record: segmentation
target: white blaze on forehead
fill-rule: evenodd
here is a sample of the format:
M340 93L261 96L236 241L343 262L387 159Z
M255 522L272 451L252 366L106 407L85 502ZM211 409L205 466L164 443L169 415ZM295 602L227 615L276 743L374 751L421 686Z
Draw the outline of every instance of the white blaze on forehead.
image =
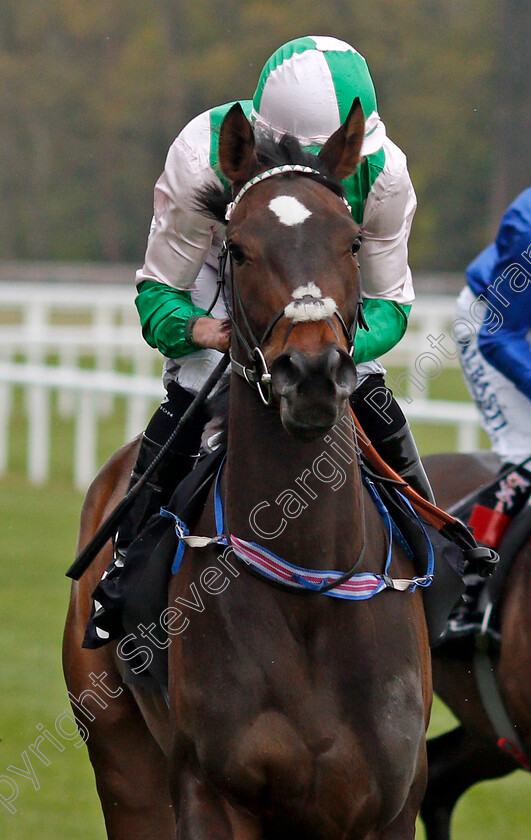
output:
M269 206L270 210L275 213L281 223L288 226L292 226L302 224L312 214L296 197L284 195L276 197L270 201Z

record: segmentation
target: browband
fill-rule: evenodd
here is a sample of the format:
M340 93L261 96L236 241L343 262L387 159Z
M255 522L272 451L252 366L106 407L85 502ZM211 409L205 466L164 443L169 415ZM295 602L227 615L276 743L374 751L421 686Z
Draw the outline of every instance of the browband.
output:
M306 166L298 164L285 164L265 171L251 178L239 191L233 200L227 206L225 214L225 219L229 222L235 208L245 194L251 187L260 182L274 176L290 172L296 172L300 174L305 174L323 176L323 173L316 169ZM340 197L351 214L352 210L345 197Z

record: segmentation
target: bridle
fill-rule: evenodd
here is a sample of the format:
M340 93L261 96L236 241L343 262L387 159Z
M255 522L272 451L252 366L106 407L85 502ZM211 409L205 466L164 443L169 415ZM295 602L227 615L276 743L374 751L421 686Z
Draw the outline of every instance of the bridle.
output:
M221 293L233 330L246 359L239 361L231 354L232 369L250 385L257 390L263 403L268 406L272 400L272 378L265 357L263 348L280 319L285 316L287 307L295 303L295 307L311 303L317 307L323 306L324 300L308 292L296 301L291 300L277 311L269 321L260 339L256 337L250 324L237 285L234 281L234 260L225 238L218 257L217 289L215 297L209 309L210 312ZM340 340L333 318L338 320L347 342L349 355L353 354L357 327L368 330L368 326L363 314L363 302L360 290L352 323L349 328L337 307L331 315L320 317L332 330L338 341ZM273 168L257 175L244 184L234 199L227 207L226 218L230 219L235 208L246 193L256 184L266 179L289 172L295 172L301 175L323 175L319 171L306 166L289 164ZM229 265L229 278L232 301L227 300L226 281L226 273L227 261ZM296 323L292 318L285 339L285 341ZM344 197L342 200L350 211L348 203ZM238 318L242 321L243 329L238 322Z
M427 575L409 580L394 580L387 574L393 551L393 524L386 509L371 482L367 486L368 491L379 508L385 524L387 548L384 574L364 572L357 577L364 580L372 577L377 582L370 594L357 594L358 582L351 584L365 556L367 545L367 536L364 492L360 496L361 547L352 567L344 572L306 569L292 565L257 544L234 537L225 526L221 488L222 461L216 481L215 499L216 537L191 536L179 518L169 512L176 522L175 528L180 544L172 569L174 573L178 570L186 544L199 548L214 544L230 545L238 558L244 560L249 572L286 591L309 595L317 593L328 594L334 597L349 597L354 600L364 599L386 588L405 590L427 585L433 575L429 564ZM272 400L272 377L265 358L263 347L284 315L292 320L286 337L297 321L313 320L322 321L328 324L339 341L339 336L332 319L335 315L340 324L348 345L349 355L353 354L357 327L369 330L363 314L361 291L358 298L352 323L349 328L331 297L323 299L319 289L311 284L294 292L292 299L274 314L265 328L261 338L257 338L249 322L234 276L233 256L225 238L218 259L217 291L208 311L210 312L221 294L237 340L246 357L243 363L231 356L232 367L246 382L257 390L264 404L269 405ZM228 218L243 195L255 184L264 179L287 171L322 175L318 171L307 167L289 165L266 171L245 184L228 208ZM307 318L297 318L297 306L324 307L328 299L333 306L330 312ZM354 448L358 455L358 465L361 465L356 426L353 426ZM226 285L227 261L229 265L231 301L227 300ZM342 587L347 589L353 585L352 592L339 594ZM303 292L298 298L297 291ZM240 317L242 326L237 322Z

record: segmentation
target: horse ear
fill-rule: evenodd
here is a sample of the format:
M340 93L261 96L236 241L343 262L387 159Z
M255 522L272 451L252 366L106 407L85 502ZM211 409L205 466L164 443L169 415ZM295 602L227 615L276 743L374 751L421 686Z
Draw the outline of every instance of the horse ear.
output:
M251 125L240 104L236 103L227 113L221 125L219 140L219 158L221 170L226 177L233 183L245 182L250 176L256 165L256 157L254 152L255 144L254 134Z
M329 138L319 154L319 158L324 161L331 172L338 180L342 180L355 172L360 158L360 153L364 136L365 120L359 97L356 97L345 121Z

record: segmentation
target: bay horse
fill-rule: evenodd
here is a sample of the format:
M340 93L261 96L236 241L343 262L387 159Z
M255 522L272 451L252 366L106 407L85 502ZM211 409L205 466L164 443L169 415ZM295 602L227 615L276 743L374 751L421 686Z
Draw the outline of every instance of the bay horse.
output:
M458 642L443 645L432 652L434 689L457 717L459 724L456 728L428 741L429 781L421 811L426 830L427 840L450 840L452 813L459 798L473 785L481 781L503 777L519 767L518 762L497 746L498 738L483 707L474 675L472 639L469 644ZM494 660L497 682L509 717L516 729L528 761L531 756L531 612L529 608L529 593L531 589L531 541L518 552L504 586L501 604L501 645L499 654ZM446 508L492 479L499 464L471 454L444 454L423 459L439 504Z
M431 706L430 655L420 590L402 593L389 588L370 598L352 603L332 596L342 580L347 588L354 572L370 577L382 574L389 549L387 532L361 481L354 456L353 423L344 423L357 377L351 355L353 326L359 314L358 228L344 202L339 182L356 171L365 125L358 100L344 123L331 137L317 157L303 153L294 139L256 141L252 128L239 106L234 106L222 124L219 141L221 167L235 195L225 237L232 266L232 357L227 455L216 503L212 496L191 533L202 535L231 534L233 548L255 540L300 571L284 583L265 578L235 557L220 556L220 545L185 550L180 569L171 579L165 621L169 671L168 693L123 685L124 664L114 643L94 651L80 648L93 590L109 559L109 546L73 588L64 641L64 669L75 713L87 741L109 837L113 840L355 840L412 840L427 773L425 734ZM135 454L134 444L114 455L90 488L82 514L79 548L86 544L108 511L122 497ZM389 575L412 579L415 568L399 547L393 546ZM223 218L227 201L214 191L198 199L204 211ZM327 576L319 594L311 581L325 568ZM348 446L338 446L340 426ZM218 524L221 503L226 526Z

